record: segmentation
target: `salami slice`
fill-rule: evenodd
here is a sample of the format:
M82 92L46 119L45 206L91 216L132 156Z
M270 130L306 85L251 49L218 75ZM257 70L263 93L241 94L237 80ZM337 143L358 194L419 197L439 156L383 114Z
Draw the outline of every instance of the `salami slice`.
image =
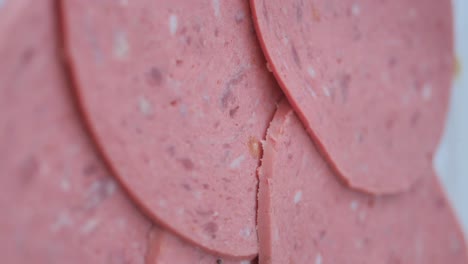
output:
M193 263L202 264L251 264L251 260L229 260L209 254L199 248L193 246L183 241L179 238L168 232L156 226L154 226L149 236L148 252L146 260L146 264L170 264L174 263L183 264L189 264Z
M126 197L102 163L86 134L76 111L58 54L54 0L22 0L8 2L3 11L10 15L7 27L3 19L0 24L0 59L0 139L0 207L2 211L0 219L0 247L2 251L1 263L30 263L44 264L59 263L81 264L86 263L143 263L146 250L146 236L151 225ZM11 14L13 5L16 10Z
M69 0L63 6L67 50L76 80L80 103L97 143L119 179L150 217L179 235L213 253L236 257L254 256L257 252L257 239L255 229L256 187L257 181L255 173L260 155L259 141L264 135L280 92L265 66L265 62L255 36L250 16L248 3L244 1L156 1L150 0L128 1L95 1Z
M260 172L258 227L260 249L259 254L260 263L434 263L468 263L466 247L461 230L441 189L436 176L431 172L407 193L389 196L370 196L353 190L341 184L316 149L290 106L284 103L279 108L270 126L264 148L264 155Z
M358 1L324 0L309 1L297 0L282 1L278 0L251 0L254 19L261 45L274 74L293 107L321 151L344 182L355 189L374 194L388 194L408 190L417 180L430 175L427 171L432 167L432 157L441 135L447 106L453 63L452 16L450 0L383 1L363 0Z

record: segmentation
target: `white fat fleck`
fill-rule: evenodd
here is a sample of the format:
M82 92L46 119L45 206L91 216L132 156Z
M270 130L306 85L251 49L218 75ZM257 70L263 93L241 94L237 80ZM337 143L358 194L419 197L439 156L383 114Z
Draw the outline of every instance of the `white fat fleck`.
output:
M416 256L418 260L422 260L421 259L424 255L424 243L423 239L421 235L418 235L415 240L415 250Z
M257 98L255 101L254 106L254 108L257 108L260 102L261 101Z
M88 200L87 198L86 206L85 204L86 209L90 209L98 207L104 199L105 197L101 195L100 194L100 189L101 191L103 187L103 183L99 180L97 180L92 183L88 189L87 194Z
M245 227L247 228L243 228L240 232L240 235L245 238L247 238L251 236L252 232L252 231L249 227Z
M62 178L60 183L60 187L63 192L68 192L70 189L70 183L68 179L66 178Z
M361 222L363 222L367 219L366 218L367 215L365 211L361 211L358 216L358 220Z
M202 97L205 102L209 102L210 100L210 96L208 95L203 95L203 97Z
M180 104L179 108L179 112L182 116L186 116L188 112L188 108L185 104L181 103L183 104Z
M152 105L146 97L140 95L138 104L139 110L143 115L147 116L151 116L153 113L153 109Z
M106 195L109 196L113 195L115 192L117 187L116 183L112 180L108 180L105 184L105 187L104 185Z
M366 164L362 164L359 166L359 170L363 173L368 173L369 169L369 166Z
M388 38L386 41L386 45L390 47L398 47L403 45L403 44L402 40L393 38Z
M298 190L300 191L296 191L294 197L293 202L294 200L294 204L298 204L301 201L302 197L302 191Z
M245 16L245 14L243 10L239 10L236 14L235 17L235 21L238 23L242 22L244 20Z
M7 0L0 0L0 7L1 9L4 5L6 1Z
M315 258L315 264L322 264L323 262L322 255L319 253L318 253Z
M287 60L285 60L282 62L282 66L287 70L289 70L289 67L287 63Z
M99 196L100 191L103 190L105 191L105 197L100 197L103 198L107 197L110 195L114 193L117 186L113 179L109 178L108 179L98 180L94 181L89 188L88 191L89 196Z
M128 4L128 0L119 0L120 5L123 6L127 6Z
M55 221L50 227L50 230L54 233L58 232L59 231L63 228L68 227L73 225L73 221L68 213L69 212L64 211L62 212L60 212Z
M306 84L305 86L307 91L311 97L316 98L317 95L316 94L312 87L310 85Z
M175 14L171 14L169 17L169 30L171 35L175 35L177 31L178 23L178 19L176 15Z
M245 159L245 156L243 155L241 155L239 156L232 161L229 166L231 169L235 169L239 168L242 163Z
M415 18L417 16L417 12L415 8L410 8L408 11L408 16L411 18Z
M279 229L278 228L274 228L273 237L273 241L278 242L280 239L279 233Z
M288 46L289 46L289 38L286 36L285 35L282 39L282 41L283 45Z
M256 112L252 112L251 116L250 117L247 122L247 124L256 124L257 122L257 117Z
M212 6L214 10L214 15L217 17L221 16L220 15L220 0L212 0Z
M120 229L124 229L126 227L127 223L127 221L125 219L121 218L120 218L116 220L117 224L117 225Z
M354 242L355 248L358 249L362 249L364 245L364 241L361 239L356 239Z
M361 11L360 6L356 3L354 3L351 8L351 12L353 16L357 16L360 15Z
M428 101L431 99L432 95L432 86L429 84L424 84L421 93L422 91L422 96L423 100Z
M159 206L164 208L165 206L166 208L167 204L166 200L162 199L158 201Z
M282 11L283 15L286 15L287 17L288 12L287 14L287 9L283 7L279 9Z
M180 81L169 77L168 80L169 87L174 90L175 93L181 93L180 89L182 86L182 82Z
M240 264L251 264L251 261L247 260L244 260L239 263Z
M129 45L126 34L125 32L119 31L120 32L116 32L114 36L114 46L113 53L114 51L114 56L119 59L122 59L126 57L129 51Z
M350 208L352 211L356 211L358 209L359 205L358 201L354 200L353 201L352 200L350 204Z
M324 94L326 97L330 97L330 95L331 95L328 87L326 86L322 86L322 90Z
M193 194L197 200L201 200L202 194L202 192L197 190L198 191L194 191Z
M309 75L311 78L315 78L316 77L316 73L314 69L312 68L314 67L309 66L307 69L307 71Z
M178 208L176 212L178 216L181 216L185 214L185 209L183 208Z
M94 231L99 224L100 221L97 219L93 218L86 221L86 222L81 228L80 230L82 234L86 235L92 233L90 232Z
M66 155L70 158L72 158L80 153L82 147L76 144L72 144L68 146L66 150ZM70 161L67 162L71 163Z
M380 75L382 82L387 83L391 82L390 81L390 76L389 72L385 71L382 71Z
M199 119L203 119L205 116L204 112L200 110L196 110L198 111L195 111L195 116Z
M131 245L132 248L135 249L140 249L141 247L140 243L138 242L133 242Z

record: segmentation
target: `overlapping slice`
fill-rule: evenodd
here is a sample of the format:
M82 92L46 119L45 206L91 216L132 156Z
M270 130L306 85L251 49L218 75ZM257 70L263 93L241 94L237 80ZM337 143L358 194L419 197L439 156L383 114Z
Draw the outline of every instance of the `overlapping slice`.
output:
M253 257L257 251L257 239L255 229L256 179L255 173L260 154L259 141L264 135L280 92L268 72L251 23L248 3L244 1L156 1L150 0L128 1L113 1L72 0L63 2L63 8L67 48L76 81L80 103L98 144L120 180L147 213L164 227L210 251L233 257Z
M466 247L461 230L433 172L427 171L427 176L409 192L393 196L373 197L355 191L346 186L342 185L323 159L308 136L301 123L287 103L281 103L270 126L264 148L264 155L260 172L258 228L260 245L259 254L260 263L417 263L468 263Z
M447 105L453 63L452 16L450 0L382 1L365 0L359 1L323 0L306 1L300 0L251 0L257 32L264 52L275 76L312 137L338 174L351 187L369 193L379 194L400 192L408 189L418 180L431 174L426 173L431 166L432 156L442 131L444 117Z
M9 2L5 8L16 7L14 12L10 9L2 10L12 15L0 32L0 56L2 60L0 67L0 205L2 211L0 219L0 247L2 251L1 263L32 263L42 264L57 263L143 263L147 242L146 235L151 225L126 197L102 163L83 128L73 101L58 54L55 1L22 0Z
M230 260L215 256L207 253L201 249L193 246L183 241L179 238L168 232L156 226L154 226L149 235L148 252L145 264L170 264L174 263L183 264L190 264L194 263L201 264L251 264L251 260Z

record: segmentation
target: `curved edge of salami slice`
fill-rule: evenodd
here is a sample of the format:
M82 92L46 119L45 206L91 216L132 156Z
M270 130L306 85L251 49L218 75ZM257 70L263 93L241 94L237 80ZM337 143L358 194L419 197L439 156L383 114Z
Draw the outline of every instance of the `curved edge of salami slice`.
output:
M284 1L250 0L255 28L269 67L292 106L322 154L327 159L339 178L350 187L361 192L378 195L402 193L409 190L424 176L420 172L432 166L432 157L442 133L448 102L453 63L453 36L449 1L430 2L418 1L399 6L393 1L388 11L371 1L352 2L308 1ZM371 20L383 13L390 23L374 25ZM388 47L384 41L394 35L396 40L388 39ZM325 23L331 24L330 30L326 29ZM411 34L411 29L422 34ZM399 13L389 17L388 12ZM422 41L431 45L417 44ZM399 45L410 45L411 49ZM380 94L373 87L379 87Z
M396 195L379 197L371 196L352 190L340 182L316 149L301 123L288 103L284 101L280 105L268 131L267 139L264 143L264 155L259 173L258 231L259 241L259 263L356 263L455 263L464 264L468 263L466 242L459 224L434 173L428 172L428 176L408 192Z
M215 264L219 263L226 264L253 264L252 260L233 260L225 259L221 257L209 254L201 249L188 243L171 233L157 226L153 226L149 234L148 251L145 260L145 264L161 264L165 263L170 264L170 263L187 264L193 263L204 264Z
M125 195L108 171L83 127L59 53L55 0L22 1L27 8L22 9L11 18L9 26L0 32L0 115L0 207L2 211L0 219L0 247L2 251L1 263L142 263L146 249L146 235L151 224Z
M115 1L69 0L62 3L66 55L76 81L75 90L87 125L98 148L130 196L152 220L186 240L213 253L235 258L245 258L257 256L258 244L255 230L257 183L256 172L260 157L259 139L263 138L281 92L271 74L266 70L264 58L253 30L248 1L221 1L213 7L213 2L163 1Z

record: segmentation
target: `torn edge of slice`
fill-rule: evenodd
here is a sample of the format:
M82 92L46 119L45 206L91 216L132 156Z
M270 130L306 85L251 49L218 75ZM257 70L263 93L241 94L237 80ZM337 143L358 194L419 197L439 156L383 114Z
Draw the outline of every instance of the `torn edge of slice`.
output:
M356 191L340 182L325 160L320 154L292 109L284 100L280 105L268 131L264 145L262 164L259 172L258 217L259 259L261 264L292 263L362 263L366 264L386 262L391 263L467 263L467 250L461 229L443 192L436 176L432 171L426 171L427 177L407 193L391 196L376 197Z

